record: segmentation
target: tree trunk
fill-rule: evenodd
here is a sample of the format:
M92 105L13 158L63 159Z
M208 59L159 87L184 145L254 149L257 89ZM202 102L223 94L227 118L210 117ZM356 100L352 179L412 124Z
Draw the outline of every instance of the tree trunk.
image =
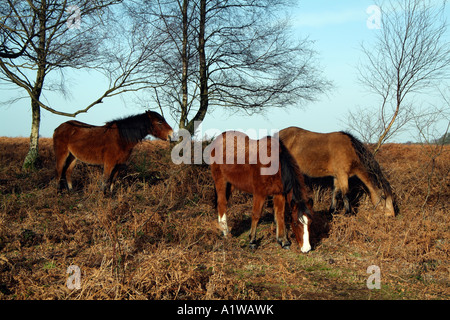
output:
M37 168L39 161L39 139L40 117L40 106L38 102L41 94L44 82L46 65L46 14L47 6L45 1L43 1L37 15L39 20L39 45L36 49L37 55L37 65L38 67L35 82L31 94L32 120L29 151L25 158L22 168L22 170L34 170Z
M22 168L23 171L30 170L34 170L38 168L39 162L39 140L40 118L40 106L38 102L41 94L45 76L44 66L38 68L36 80L32 93L31 105L32 111L32 122L31 129L29 150L25 158Z
M188 61L189 63L187 47L188 43L188 0L184 0L182 9L183 21L183 40L182 47L182 77L181 81L182 91L182 97L181 114L179 124L179 128L185 128L187 123L188 105Z
M40 107L36 101L32 101L32 124L31 129L29 150L25 158L22 169L25 171L28 170L34 170L38 167L39 161L39 138L40 116Z
M380 148L383 143L385 142L386 138L386 137L391 129L392 126L396 119L399 112L400 106L400 104L397 104L397 106L393 116L388 125L385 129L384 131L379 138L375 148L373 152L374 155L376 155Z
M199 109L193 119L187 124L186 129L192 134L194 134L195 127L194 125L196 121L203 121L206 115L208 107L209 100L208 93L208 72L206 63L205 42L205 36L206 14L206 0L200 0L199 41L199 46L198 50L199 54L199 65L200 87L200 105Z

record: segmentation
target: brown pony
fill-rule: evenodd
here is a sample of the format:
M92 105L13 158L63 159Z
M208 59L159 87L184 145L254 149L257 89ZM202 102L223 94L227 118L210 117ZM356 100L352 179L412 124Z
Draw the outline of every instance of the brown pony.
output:
M210 154L209 162L215 185L216 197L216 209L218 213L218 222L225 236L228 232L226 213L227 201L234 188L253 194L253 206L250 236L250 247L255 248L257 243L256 238L256 228L261 215L265 198L269 195L273 195L275 218L277 229L277 240L283 248L289 248L290 242L287 237L285 226L285 200L292 208L292 227L298 243L301 244L301 252L308 252L311 248L309 240L309 230L312 219L312 207L306 196L306 191L303 181L293 158L278 138L268 137L258 140L253 140L243 133L234 131L229 131L223 133L212 142L208 147ZM303 224L303 229L298 225Z
M65 122L56 128L53 135L53 143L56 159L57 181L59 181L58 191L60 191L65 187L70 191L72 188L72 183L71 174L77 160L90 164L103 165L103 189L105 193L108 188L112 191L114 178L115 178L119 170L125 163L129 157L134 146L141 141L149 134L161 139L169 140L173 133L172 129L161 115L152 111L146 111L145 113L129 117L108 122L103 126L97 126L91 125L74 120Z
M334 179L334 187L330 211L336 211L336 196L339 191L342 195L346 212L350 212L350 205L347 197L349 177L356 175L366 186L370 193L372 204L376 206L384 199L385 214L388 216L395 216L395 212L392 191L389 183L384 176L378 163L371 152L358 140L351 135L345 132L319 133L312 132L296 127L290 127L280 131L279 134L280 139L285 145L296 160L299 167L302 173L310 177L319 177L332 176Z

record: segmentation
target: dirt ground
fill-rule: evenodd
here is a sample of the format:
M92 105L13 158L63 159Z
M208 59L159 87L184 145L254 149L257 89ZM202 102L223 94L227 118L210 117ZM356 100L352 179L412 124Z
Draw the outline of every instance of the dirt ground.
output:
M329 214L330 197L329 180L315 181L311 191L314 199L313 250L303 255L293 237L291 250L283 250L275 241L275 225L270 208L266 206L258 230L259 246L255 251L248 248L252 196L236 192L230 201L227 214L231 234L224 239L220 234L213 205L214 191L212 179L207 165L176 165L171 162L169 143L159 141L144 141L135 148L125 171L121 172L113 196L104 196L100 188L101 168L78 163L74 171L74 193L57 195L56 188L52 139L41 138L40 143L41 162L39 171L23 173L20 169L28 147L28 138L0 138L0 299L313 299L450 299L450 180L450 147L390 144L383 146L377 158L391 183L400 213L394 218L386 218L380 209L373 207L358 181L352 180L353 215ZM368 289L369 266L379 267L381 289ZM69 266L78 266L79 289L74 288L74 273L67 273Z

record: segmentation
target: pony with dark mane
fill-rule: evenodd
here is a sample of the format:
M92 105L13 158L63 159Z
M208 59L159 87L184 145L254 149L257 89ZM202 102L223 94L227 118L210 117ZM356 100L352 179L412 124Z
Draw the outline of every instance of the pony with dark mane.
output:
M107 122L104 126L96 126L73 120L65 122L56 128L53 135L53 143L56 160L57 182L59 180L58 191L60 191L65 187L68 191L72 190L72 183L71 174L77 160L90 164L103 165L103 189L105 193L109 188L111 192L113 187L113 182L119 170L125 163L128 159L134 146L141 141L149 134L164 140L169 140L173 131L162 116L155 112L151 111L146 111L145 113L132 116Z
M395 216L395 211L392 191L389 183L385 177L378 163L371 152L358 140L350 134L345 132L319 133L309 131L296 127L290 127L279 131L280 140L284 143L295 159L302 173L310 177L321 177L332 176L334 179L334 187L330 209L332 211L336 211L337 196L338 192L342 195L346 212L349 213L351 209L347 195L349 188L348 181L349 177L356 176L363 182L369 191L372 203L376 207L383 199L384 203L384 208L386 216Z
M274 210L277 229L276 234L277 240L283 248L289 248L290 244L285 227L285 201L291 206L292 227L297 241L301 247L301 252L308 252L311 248L309 237L312 218L312 208L311 203L307 198L307 194L303 180L303 176L299 173L297 165L284 145L275 137L266 137L259 140L253 140L243 133L234 131L223 132L208 147L210 151L210 157L209 162L215 186L216 199L215 204L218 215L218 222L225 236L228 232L226 213L226 208L228 200L233 190L236 189L253 194L253 205L250 235L250 247L255 248L257 243L256 236L257 225L260 219L265 199L268 195L273 195Z

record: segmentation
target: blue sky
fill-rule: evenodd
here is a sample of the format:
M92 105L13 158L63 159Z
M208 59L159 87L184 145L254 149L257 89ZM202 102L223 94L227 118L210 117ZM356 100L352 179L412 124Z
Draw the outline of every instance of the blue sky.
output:
M245 130L252 129L265 129L269 132L273 129L282 129L289 126L298 126L312 131L323 132L338 131L347 129L343 120L348 110L359 105L364 105L370 97L365 89L359 85L357 80L356 65L361 56L360 46L363 41L371 41L378 30L367 28L367 20L370 16L365 12L369 6L373 5L373 1L352 0L339 1L320 0L316 1L301 1L298 8L291 14L293 19L292 23L295 33L300 37L308 36L310 40L315 41L314 48L318 53L321 68L325 77L333 82L334 88L325 95L318 96L318 101L308 103L300 107L292 107L286 110L277 109L262 116L256 115L249 117L218 112L209 116L203 124L203 128L218 128L224 130L232 128Z
M268 131L281 129L293 125L317 132L328 132L348 129L343 120L348 111L358 106L364 106L370 103L370 94L358 83L356 71L357 62L362 58L360 48L361 42L370 43L379 30L368 28L366 23L370 15L366 11L369 6L373 5L374 1L356 0L335 1L331 0L300 1L298 8L291 11L294 33L300 37L306 36L315 41L314 48L319 54L319 59L324 76L334 84L334 88L327 94L318 97L318 101L305 104L301 107L294 107L284 110L278 109L268 112L264 115L254 115L250 116L238 113L221 112L219 109L207 115L202 126L203 131L210 129L221 131L229 129L255 130L264 129ZM96 99L107 87L107 81L99 75L78 71L71 74L68 78L71 95L66 99L55 93L46 94L49 103L58 110L73 111L84 107ZM130 94L106 99L87 113L78 115L77 120L93 124L100 125L111 119L143 112L142 108ZM0 136L29 136L31 123L30 99L23 99L13 104L0 106ZM55 128L61 123L71 119L55 115L43 110L41 116L41 125L40 134L44 137L51 137ZM17 90L13 90L14 86L1 84L0 89L1 100L24 94ZM414 138L405 134L394 140L403 142ZM175 128L177 123L169 117L168 122Z

